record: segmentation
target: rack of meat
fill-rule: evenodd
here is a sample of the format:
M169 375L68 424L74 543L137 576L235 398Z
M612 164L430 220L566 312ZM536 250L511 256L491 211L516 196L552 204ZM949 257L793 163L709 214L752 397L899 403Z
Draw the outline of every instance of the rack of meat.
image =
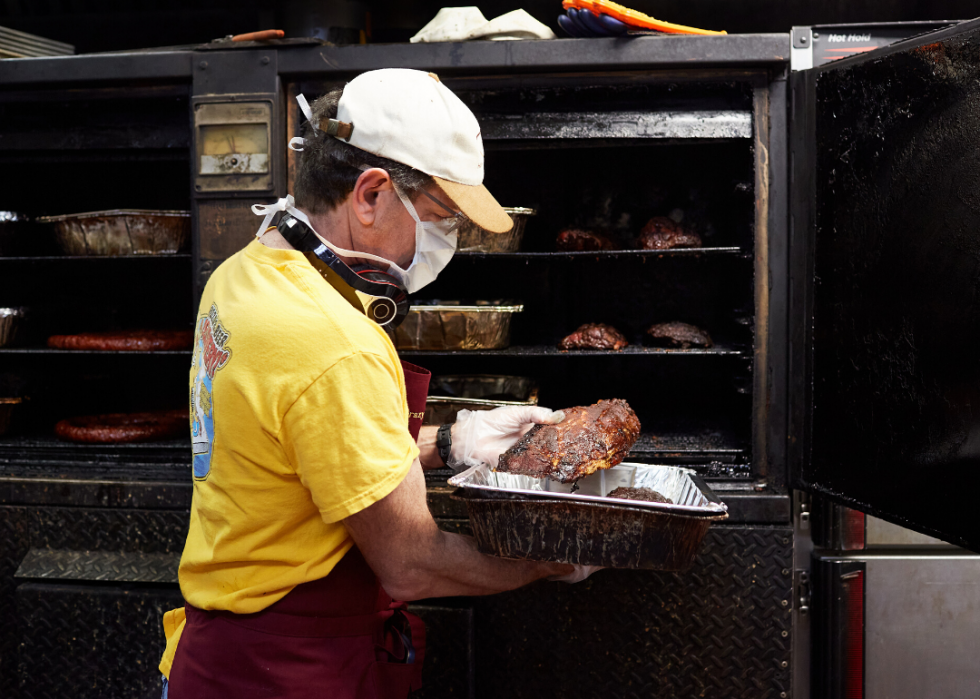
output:
M549 477L564 483L572 483L600 469L606 469L621 462L635 443L640 433L640 421L625 400L618 399L600 401L588 407L581 406L565 409L565 418L558 425L537 425L530 430L513 446L500 456L496 471L534 476L540 478Z
M129 331L94 332L66 335L51 335L46 342L49 348L57 349L99 351L131 351L135 352L188 350L192 348L194 334L192 330L135 330Z
M616 329L609 325L598 323L587 323L582 325L574 332L562 339L558 347L563 350L583 349L602 350L620 350L630 345L625 336Z

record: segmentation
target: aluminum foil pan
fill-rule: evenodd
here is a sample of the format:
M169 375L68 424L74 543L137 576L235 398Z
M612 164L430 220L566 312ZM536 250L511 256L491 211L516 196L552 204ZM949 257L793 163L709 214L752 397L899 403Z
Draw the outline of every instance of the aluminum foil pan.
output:
M427 425L440 424L453 421L457 412L464 409L475 410L488 410L503 406L537 406L538 392L537 382L527 377L495 375L445 375L432 377L423 424ZM445 395L431 395L438 392Z
M505 233L494 233L482 228L470 220L465 221L458 230L457 251L463 252L497 253L518 251L522 241L526 224L529 217L536 215L536 210L530 208L514 207L504 207L504 211L508 213L514 222L512 229Z
M19 328L26 314L25 308L15 307L13 308L0 308L0 347L6 346L12 343L16 337Z
M635 507L696 515L713 515L727 513L727 506L719 501L692 469L674 466L623 463L616 466L598 471L574 483L563 484L551 479L496 472L486 465L473 467L451 478L449 482L452 486L505 493L602 503L626 503ZM670 499L672 503L660 503L610 498L606 495L619 487L650 488Z
M23 253L29 246L29 242L26 238L30 236L31 218L22 213L7 211L0 211L0 256L13 256Z
M9 430L12 414L23 401L21 397L8 397L6 398L0 397L0 435L4 435Z
M66 255L79 256L91 255L100 256L175 254L182 251L189 241L191 225L190 211L126 210L111 210L40 218L37 222L53 226L56 242Z
M451 484L460 485L452 497L465 503L474 537L481 552L506 558L560 562L616 568L679 571L689 568L697 558L704 537L713 523L727 518L726 508L690 470L676 467L623 464L606 472L604 482L598 473L579 482L579 492L563 492L571 488L546 480L494 473L484 466L471 469L450 479ZM621 485L652 487L673 500L674 504L619 500L598 495Z
M523 305L504 302L485 302L477 301L475 305L462 305L457 302L441 301L437 304L412 306L404 321L395 331L395 346L402 350L466 350L503 349L509 345L510 335L510 323L513 313L523 312Z

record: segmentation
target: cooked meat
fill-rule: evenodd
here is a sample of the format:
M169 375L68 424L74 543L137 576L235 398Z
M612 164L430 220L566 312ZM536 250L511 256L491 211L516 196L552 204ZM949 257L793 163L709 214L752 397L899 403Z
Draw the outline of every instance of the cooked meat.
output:
M697 327L689 324L678 322L669 322L652 325L646 332L652 343L661 346L686 349L693 347L700 347L707 348L714 345L709 334Z
M76 417L59 421L54 428L57 436L70 441L89 443L123 443L149 441L189 435L189 417L186 409L176 409L163 411L120 414L110 414Z
M563 483L571 483L597 471L617 465L623 460L638 438L640 431L639 420L626 401L620 399L602 400L588 407L581 406L565 409L565 419L557 425L537 425L529 431L512 447L500 456L496 470L541 478L548 477Z
M606 497L630 500L634 500L672 504L671 500L653 489L647 488L619 487L610 492Z
M560 232L557 238L557 248L561 251L586 251L609 250L615 249L613 242L603 234L580 229L567 229Z
M559 344L559 348L563 350L578 349L604 349L621 350L629 344L625 337L613 327L604 324L588 323L581 326L574 332L563 339Z
M637 240L638 249L655 250L665 250L675 248L690 248L702 246L701 238L695 233L688 230L668 217L654 217L649 220L642 230Z
M159 351L192 349L195 332L191 330L173 330L169 331L153 330L137 330L135 331L93 332L71 335L53 335L48 338L47 344L50 348L81 350L124 351Z

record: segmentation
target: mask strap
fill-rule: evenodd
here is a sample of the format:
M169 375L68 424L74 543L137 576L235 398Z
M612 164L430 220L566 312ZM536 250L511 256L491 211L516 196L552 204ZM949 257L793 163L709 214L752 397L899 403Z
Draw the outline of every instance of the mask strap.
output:
M294 199L292 195L287 195L287 197L278 200L276 203L267 205L259 204L252 205L251 209L254 215L265 216L255 236L260 237L267 229L270 225L272 220L277 213L286 211L294 207Z
M305 118L310 123L315 133L319 130L317 125L313 120L313 116L311 108L307 100L303 94L298 94L296 98L298 104ZM287 146L292 150L302 152L306 141L301 137L292 137Z

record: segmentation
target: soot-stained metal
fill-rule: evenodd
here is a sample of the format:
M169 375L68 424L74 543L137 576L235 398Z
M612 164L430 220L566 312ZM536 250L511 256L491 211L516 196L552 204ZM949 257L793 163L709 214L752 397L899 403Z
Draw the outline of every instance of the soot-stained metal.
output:
M980 460L980 422L972 406L980 404L980 296L980 153L975 146L980 118L980 36L977 31L821 74L816 85L817 112L816 239L814 258L813 380L812 470L806 477L815 487L854 503L862 503L898 522L919 521L919 530L960 530L959 543L980 548L980 527L962 522L962 512L972 505Z

